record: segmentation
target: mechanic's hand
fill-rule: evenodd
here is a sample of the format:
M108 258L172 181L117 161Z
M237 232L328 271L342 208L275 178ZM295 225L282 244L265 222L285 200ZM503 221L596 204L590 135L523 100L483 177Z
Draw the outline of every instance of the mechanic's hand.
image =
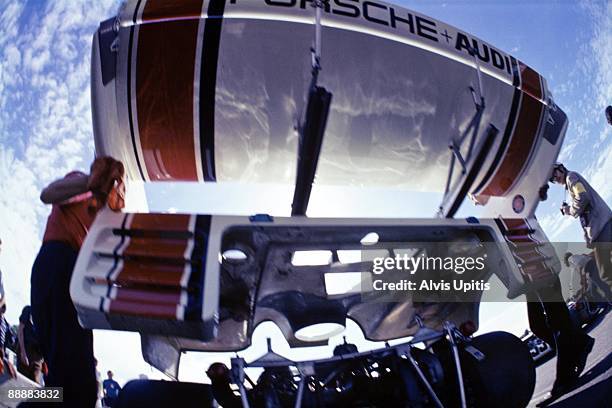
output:
M125 207L125 184L123 180L120 181L115 183L114 187L111 190L108 196L107 201L108 206L112 211L118 212Z
M107 200L114 189L123 184L123 179L125 171L122 163L110 157L100 157L95 159L91 166L87 188L93 193L95 198L99 201L101 205L106 204ZM116 194L120 197L113 197L113 208L122 207L122 194Z

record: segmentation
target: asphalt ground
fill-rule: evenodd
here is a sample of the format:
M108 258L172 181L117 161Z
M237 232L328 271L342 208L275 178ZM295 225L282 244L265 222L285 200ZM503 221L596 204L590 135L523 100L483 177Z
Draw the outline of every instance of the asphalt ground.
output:
M589 355L585 369L572 390L554 401L550 401L546 406L553 408L586 407L612 407L612 310L605 314L601 314L591 324L585 328L590 335L595 338L595 343L592 351ZM537 377L535 390L529 407L534 407L545 399L553 384L556 373L556 356L537 368Z

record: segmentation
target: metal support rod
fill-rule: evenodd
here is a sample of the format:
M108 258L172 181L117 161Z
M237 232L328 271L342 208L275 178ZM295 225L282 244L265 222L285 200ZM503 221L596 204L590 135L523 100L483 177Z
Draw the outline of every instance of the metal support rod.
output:
M300 375L300 382L299 384L295 402L294 407L295 408L301 408L304 390L306 379L306 377L302 375L301 377Z
M248 399L246 392L246 387L245 389L244 383L239 383L238 386L241 399L242 405L243 408L249 408L249 404Z
M455 156L459 162L461 166L462 170L462 174L465 174L466 170L466 159L464 159L457 144L453 141L449 146ZM469 154L467 160L469 160Z
M478 50L475 48L471 48L472 54L473 55L476 68L477 76L477 87L478 85L477 93L481 104L484 99L482 91L483 89L481 75L480 64L478 60Z
M232 382L238 386L242 405L243 408L250 408L249 404L245 386L244 385L245 374L244 370L245 360L239 357L231 358L231 366L232 366L230 374Z
M247 381L251 386L253 389L256 385L256 384L245 372L245 378Z
M314 0L313 5L315 9L315 32L314 47L311 47L312 78L308 91L306 111L302 122L298 126L299 139L298 150L298 166L291 216L305 216L317 167L319 155L331 102L332 94L322 87L317 86L319 72L321 68L321 55L322 31L321 26L322 10L328 0Z
M314 4L315 6L315 53L317 60L317 65L320 69L319 61L321 54L321 23L322 9L324 6L322 0L315 0Z
M443 200L439 207L438 216L441 217L452 218L465 198L471 190L475 191L481 188L481 185L474 190L473 184L480 173L480 169L488 156L492 148L494 140L499 131L494 126L490 124L476 147L475 153L465 160L464 165L466 170L462 172L463 177L459 178L452 186L447 178L446 189ZM451 145L452 154L451 159L452 168L454 168L456 155ZM449 179L453 174L449 167ZM482 110L477 113L477 117L481 116ZM475 136L477 128L473 130ZM475 124L476 128L480 125Z
M472 98L473 102L477 109L481 105L482 99L478 100L478 97L475 90L471 85L469 88Z
M460 144L462 144L464 140L469 134L467 131L468 129L472 128L470 143L468 148L467 159L471 157L473 149L479 129L481 120L485 106L485 101L482 96L479 103L475 103L477 113L476 113L467 129L465 134L461 140ZM473 97L474 95L473 88L470 87Z
M451 160L445 188L444 197L448 194L451 189L451 185L454 172L455 162L458 161L461 166L461 174L465 176L467 169L467 164L472 158L472 154L478 132L484 109L484 99L482 99L481 104L475 103L476 111L468 126L459 137L458 140L452 138L449 144L449 148L451 151ZM471 136L466 157L464 158L460 151L461 147L468 136ZM443 214L445 208L441 205L439 214ZM470 91L474 97L475 91L471 86Z
M454 326L449 322L444 323L444 328L447 333L451 346L456 367L460 395L461 403L461 408L467 408L466 396L461 367L458 348L455 338L454 331Z
M483 94L482 76L481 73L480 64L478 60L478 50L475 48L471 48L472 54L474 58L474 62L476 67L477 79L477 92L475 92L474 88L470 87L470 89L478 114L482 114L485 106L485 100ZM472 137L470 143L468 150L468 160L471 155L472 149L475 142L475 139L478 128L479 120L477 124Z
M451 162L449 168L449 173L448 173L446 185L445 190L445 195L450 191L451 183L454 172L455 160L456 160L455 155L453 151L451 151Z
M311 49L311 60L313 81L313 85L317 86L316 85L319 71L321 70L321 59L322 37L321 21L322 15L322 9L324 6L324 0L314 0L312 5L315 9L315 34L313 47Z
M418 365L416 361L413 357L411 353L411 349L409 348L406 354L409 361L414 369L417 373L421 381L425 386L429 394L434 401L435 405L439 408L445 408L437 396L431 385Z

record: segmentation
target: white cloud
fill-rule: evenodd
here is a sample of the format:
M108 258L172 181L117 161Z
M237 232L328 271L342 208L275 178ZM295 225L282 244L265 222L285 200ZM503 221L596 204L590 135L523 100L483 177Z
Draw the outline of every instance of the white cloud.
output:
M612 2L604 2L603 6L599 7L592 3L588 3L584 5L595 22L594 27L594 35L588 45L592 53L592 84L595 115L593 119L600 123L599 134L592 135L593 152L597 152L585 169L585 175L592 185L609 204L612 202L612 188L609 177L612 173L612 127L605 123L604 110L606 106L612 104L612 51L612 6Z
M22 305L29 303L29 283L30 269L35 255L39 246L40 224L36 221L43 216L39 207L26 204L30 202L37 202L39 192L35 185L37 178L23 162L15 158L13 151L0 147L0 200L0 236L2 240L2 253L0 257L0 267L3 272L3 278L7 295L8 310L7 314L12 322L16 321Z
M10 66L18 67L21 63L21 54L19 50L14 45L10 45L6 48L5 52L6 64Z
M612 127L605 122L604 110L607 105L612 104L612 22L612 2L602 2L584 1L579 5L591 22L589 26L591 30L580 34L588 36L582 41L576 60L576 64L571 70L568 81L562 84L554 90L556 95L560 95L566 100L561 106L565 109L570 121L568 132L559 159L571 169L580 172L610 206L612 202L612 189L609 178L612 173ZM554 240L583 241L583 236L578 220L568 217L561 217L557 210L562 198L549 198L549 202L554 202L553 206L542 206L539 210L541 223L549 238ZM559 188L553 185L551 191Z
M0 263L7 293L8 308L7 315L12 324L16 322L21 308L29 302L29 284L31 267L38 251L49 208L39 201L40 188L74 168L87 168L93 154L89 84L90 76L90 41L98 23L115 13L118 7L117 1L105 0L96 2L50 1L42 8L39 3L27 9L17 0L0 9L0 109L0 236L3 242ZM96 332L96 352L102 369L117 370L118 378L126 380L144 372L151 377L157 376L148 371L140 356L138 336L132 333L110 335Z

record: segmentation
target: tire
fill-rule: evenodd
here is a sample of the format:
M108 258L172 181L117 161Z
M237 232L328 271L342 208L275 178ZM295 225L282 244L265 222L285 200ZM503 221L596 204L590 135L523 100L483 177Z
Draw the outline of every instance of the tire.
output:
M518 338L510 333L502 332L494 332L475 337L468 345L475 348L485 355L481 362L465 349L461 354L463 375L470 390L470 398L476 407L506 407L510 408L526 407L531 399L535 386L536 377L535 364L527 346Z
M116 406L116 408L140 408L163 407L200 408L213 407L213 398L210 385L195 383L188 383L169 381L141 380L132 380L126 384L120 393Z

